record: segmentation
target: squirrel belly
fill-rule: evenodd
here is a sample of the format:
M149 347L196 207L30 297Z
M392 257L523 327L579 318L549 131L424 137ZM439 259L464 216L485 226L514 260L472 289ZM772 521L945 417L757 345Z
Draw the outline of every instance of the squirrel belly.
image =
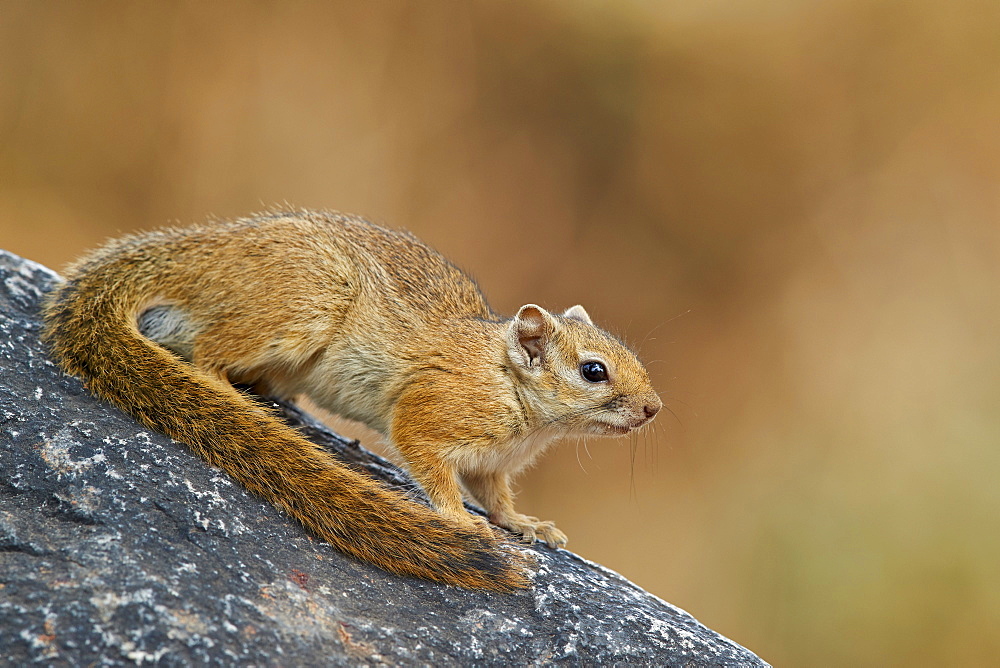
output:
M462 507L463 487L485 507L492 522L530 540L562 545L567 539L553 524L514 512L510 480L558 436L569 434L621 435L645 425L662 406L641 363L621 342L593 325L582 306L556 315L530 303L506 321L492 312L472 279L410 235L343 214L294 211L180 229L167 229L122 237L72 264L45 304L45 338L61 368L85 380L89 389L150 427L188 445L199 456L300 521L309 531L342 551L394 573L470 588L505 592L530 585L521 558L501 548L491 528ZM433 511L342 465L231 385L249 383L289 400L305 394L324 409L364 422L384 435L431 498Z

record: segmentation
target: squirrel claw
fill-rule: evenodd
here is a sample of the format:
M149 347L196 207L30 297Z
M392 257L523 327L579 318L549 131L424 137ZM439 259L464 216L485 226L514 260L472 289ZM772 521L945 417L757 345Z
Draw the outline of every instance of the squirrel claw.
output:
M496 522L501 526L521 536L522 542L532 544L538 541L542 541L552 548L564 547L568 540L566 535L556 527L552 521L542 521L534 517L523 515L516 515L503 522Z

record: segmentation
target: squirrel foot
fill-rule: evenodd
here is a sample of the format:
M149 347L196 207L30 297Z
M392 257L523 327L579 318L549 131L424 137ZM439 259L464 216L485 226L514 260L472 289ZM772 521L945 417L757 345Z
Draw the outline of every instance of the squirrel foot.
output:
M469 515L472 519L472 526L471 528L483 536L490 539L497 539L499 536L486 518L474 515Z
M486 518L469 513L463 509L460 513L451 514L447 513L442 513L465 528L474 532L490 540L495 540L501 538L494 528Z
M568 539L563 532L556 528L553 522L540 520L535 517L515 513L504 517L490 517L494 523L522 537L523 542L534 543L539 540L544 541L548 546L553 548L566 546Z

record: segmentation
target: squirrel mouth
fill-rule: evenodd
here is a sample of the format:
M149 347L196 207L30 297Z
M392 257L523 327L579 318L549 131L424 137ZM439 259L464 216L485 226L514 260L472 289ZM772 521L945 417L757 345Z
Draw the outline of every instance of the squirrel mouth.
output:
M618 425L605 422L598 422L597 426L601 433L605 435L625 435L632 431L632 427L622 425Z
M596 420L592 428L603 435L620 436L628 434L642 427L650 422L651 418L635 419L633 424L621 424L600 420Z

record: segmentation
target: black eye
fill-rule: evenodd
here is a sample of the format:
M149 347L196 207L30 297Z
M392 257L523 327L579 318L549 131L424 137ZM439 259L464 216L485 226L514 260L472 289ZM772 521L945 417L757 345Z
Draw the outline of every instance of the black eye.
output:
M595 361L587 361L580 364L580 372L584 379L592 383L605 382L609 379L606 368L603 363Z

